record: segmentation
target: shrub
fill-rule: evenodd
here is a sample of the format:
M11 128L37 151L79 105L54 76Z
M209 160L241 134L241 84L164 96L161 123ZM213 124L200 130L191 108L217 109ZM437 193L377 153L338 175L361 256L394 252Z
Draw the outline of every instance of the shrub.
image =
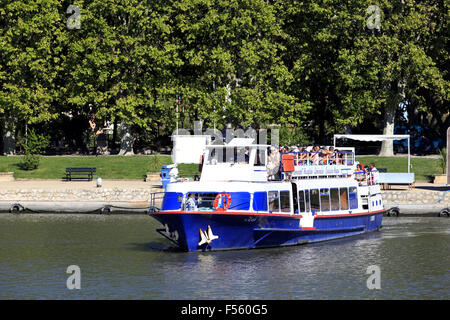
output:
M148 168L149 168L149 172L159 172L161 169L161 165L162 167L163 162L158 155L155 154L151 156L151 161Z
M19 164L19 167L24 170L33 170L38 168L40 160L40 155L45 149L49 144L49 137L44 135L38 134L32 129L31 129L28 134L26 138L21 139L18 144L23 148L25 152L25 156Z
M23 170L33 170L38 168L39 166L40 159L40 155L31 154L27 154L21 161L18 165Z

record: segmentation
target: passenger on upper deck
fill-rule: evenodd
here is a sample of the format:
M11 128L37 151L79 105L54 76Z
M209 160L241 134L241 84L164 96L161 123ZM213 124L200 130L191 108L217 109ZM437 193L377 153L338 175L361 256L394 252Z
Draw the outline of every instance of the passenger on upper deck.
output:
M245 147L244 156L244 163L247 164L249 163L249 147Z
M329 164L334 165L336 164L336 153L333 146L332 146L330 147L329 148L328 152L329 160Z
M299 146L298 151L299 149L299 154L297 156L298 161L298 165L306 165L307 163L307 157L308 153L306 152L305 147L301 146Z
M333 147L329 147L331 148L324 147L322 151L322 158L323 156L322 164L327 165L329 165L334 164L332 158L334 153L334 149Z
M320 155L321 151L319 146L317 144L312 150L309 158L311 161L313 165L318 165L320 160Z
M345 164L345 158L343 153L342 153L338 151L340 150L336 149L334 155L335 155L334 157L335 161L334 159L336 165L341 165Z
M379 179L379 172L375 166L375 164L374 163L370 163L369 166L369 171L371 184L377 184Z
M362 167L362 165L358 163L356 169L355 173L354 171L355 178L360 184L364 181L366 180L366 176L365 172Z
M270 149L270 153L268 157L267 171L268 171L269 180L274 180L279 172L280 160L280 153L276 147L271 145Z

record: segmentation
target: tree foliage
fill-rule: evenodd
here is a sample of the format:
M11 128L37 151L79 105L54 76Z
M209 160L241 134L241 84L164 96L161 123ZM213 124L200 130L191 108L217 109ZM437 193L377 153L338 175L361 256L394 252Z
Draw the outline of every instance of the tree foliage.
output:
M127 122L141 138L168 136L175 127L175 107L180 97L180 126L193 127L194 120L202 120L207 128L216 124L219 129L228 122L236 126L260 128L275 124L286 127L303 141L306 136L320 143L330 142L333 133L342 133L345 127L356 128L369 121L376 132L390 133L403 105L412 119L421 112L444 132L450 123L448 98L448 2L444 0L376 0L355 0L344 2L336 0L303 1L293 0L173 0L110 0L56 1L0 0L0 123L17 123L23 132L28 125L43 130L51 123L63 123L68 118L83 122L83 128L95 123L94 132L111 123ZM368 8L375 4L380 10L380 28L368 28ZM71 4L80 8L80 28L70 28L68 24L71 14L66 11Z

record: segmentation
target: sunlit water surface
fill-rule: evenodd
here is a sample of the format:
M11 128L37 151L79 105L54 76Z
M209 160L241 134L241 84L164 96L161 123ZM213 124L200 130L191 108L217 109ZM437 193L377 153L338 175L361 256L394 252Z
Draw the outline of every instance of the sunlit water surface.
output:
M0 299L450 299L450 218L384 218L382 231L335 241L293 247L201 253L186 253L173 250L172 245L154 230L160 226L156 221L146 215L86 215L24 214L18 215L2 214L0 218ZM81 290L69 290L65 284L70 274L66 273L68 265L78 265L81 271ZM381 289L369 290L367 286L367 268L374 265L378 266L381 272Z

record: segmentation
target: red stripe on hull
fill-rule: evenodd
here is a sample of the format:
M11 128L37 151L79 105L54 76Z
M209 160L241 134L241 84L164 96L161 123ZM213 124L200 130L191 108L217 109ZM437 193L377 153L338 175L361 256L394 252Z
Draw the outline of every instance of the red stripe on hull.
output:
M350 217L367 215L371 215L381 213L383 213L387 210L379 210L377 211L367 212L363 213L359 213L351 214L353 213L348 214L344 214L328 215L316 215L315 218L327 218L346 217Z
M154 214L206 214L211 215L209 214L220 215L244 215L263 216L286 217L293 217L300 218L303 216L299 214L283 214L267 213L245 212L227 211L223 212L211 211L159 211ZM323 218L350 217L367 215L371 215L385 212L385 210L379 210L377 211L360 213L356 213L329 215L315 215L314 219Z
M220 212L216 211L158 211L160 212L156 212L156 214L205 214L226 215L245 215L264 216L268 216L289 217L295 217L300 218L303 216L299 214L281 214L265 213L247 212L225 211Z

